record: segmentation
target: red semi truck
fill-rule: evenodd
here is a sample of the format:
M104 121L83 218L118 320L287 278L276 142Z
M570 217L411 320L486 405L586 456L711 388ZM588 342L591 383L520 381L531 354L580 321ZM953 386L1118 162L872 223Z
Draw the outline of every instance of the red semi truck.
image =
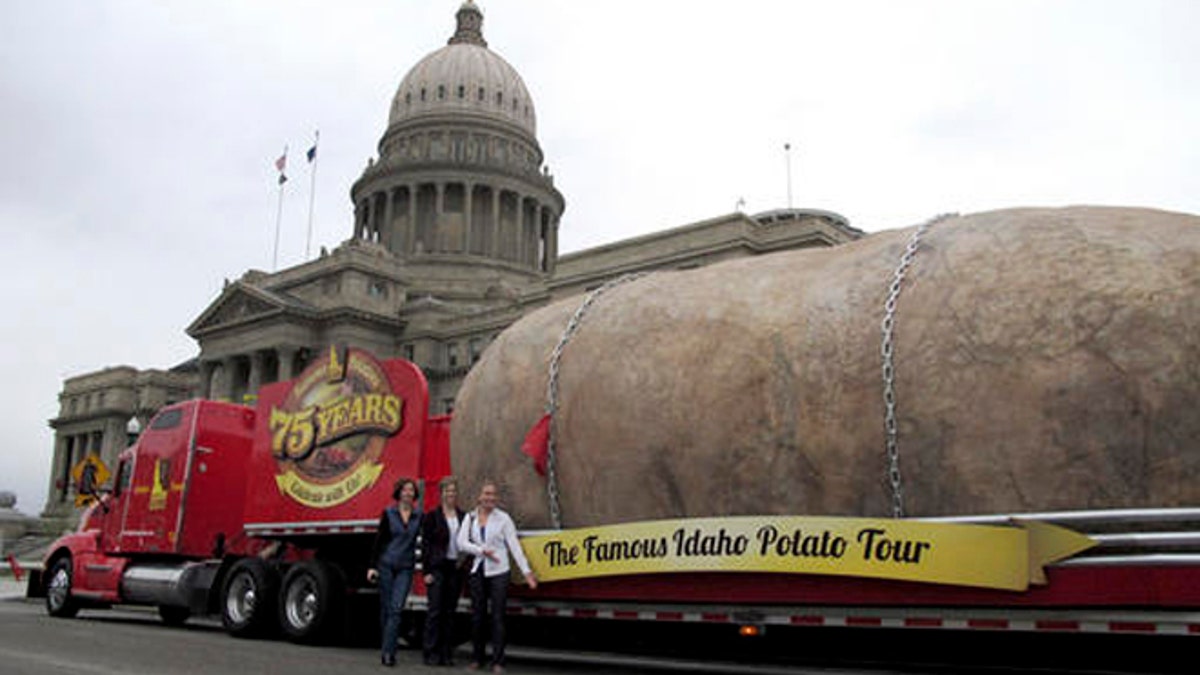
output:
M448 472L447 418L429 418L427 384L419 368L404 360L380 362L358 349L332 349L294 380L263 386L254 407L194 399L163 408L136 441L120 455L112 488L84 513L77 531L54 542L44 561L41 587L51 616L73 616L80 608L124 604L157 606L164 622L182 622L195 613L219 613L228 632L242 637L271 632L277 627L295 641L314 641L339 628L346 601L365 586L369 552L380 513L389 503L392 484L401 476L416 477L433 486Z
M350 599L371 597L365 581L370 545L381 509L389 503L392 484L401 476L417 477L426 484L425 506L436 505L436 481L450 472L448 417L428 417L427 383L418 367L404 360L378 361L360 349L332 349L294 380L263 386L254 408L206 400L187 401L161 409L135 444L121 454L113 487L86 512L77 531L58 540L47 553L38 587L52 616L72 616L82 607L134 604L156 606L165 622L181 622L194 613L218 613L229 633L247 637L280 631L291 640L312 642L341 629ZM527 551L546 581L534 592L515 588L509 613L546 625L588 621L588 633L604 625L673 626L751 635L820 626L1009 631L1199 635L1200 626L1200 508L1022 514L1019 519L1057 524L1092 537L1093 548L1046 567L1044 579L1019 590L857 575L797 574L800 567L835 557L852 558L857 543L886 558L884 526L860 528L857 542L835 534L800 536L824 521L805 521L789 536L784 520L751 522L757 534L737 535L745 520L629 524L627 532L680 532L619 541L623 526L557 541L555 533L526 533ZM768 570L684 563L675 569L636 567L656 556L719 561L760 545L763 555L794 560L797 570L772 560ZM553 580L556 565L582 557L630 565L648 573L603 573ZM1009 525L1014 515L996 515L927 521L893 521L909 525ZM409 600L411 610L424 607L420 586ZM917 563L893 554L887 563Z

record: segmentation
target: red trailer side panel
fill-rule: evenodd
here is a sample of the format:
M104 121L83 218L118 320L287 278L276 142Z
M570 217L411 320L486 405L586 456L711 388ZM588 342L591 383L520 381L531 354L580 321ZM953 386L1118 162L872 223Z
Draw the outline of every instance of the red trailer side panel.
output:
M424 510L429 511L437 508L440 502L440 491L438 483L444 477L451 474L449 442L451 415L443 415L428 419L427 423L421 461L420 479L425 482L424 501Z

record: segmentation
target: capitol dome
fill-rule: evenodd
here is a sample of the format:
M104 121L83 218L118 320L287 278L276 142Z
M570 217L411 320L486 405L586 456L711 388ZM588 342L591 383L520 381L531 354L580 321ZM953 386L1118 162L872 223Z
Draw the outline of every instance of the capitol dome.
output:
M482 32L483 14L472 0L465 1L456 12L457 26L447 45L431 53L407 71L393 99L386 129L378 144L378 160L370 160L361 177L350 189L355 208L355 239L378 243L391 253L406 260L405 270L428 269L433 277L444 281L456 275L479 283L480 301L487 301L485 289L502 280L517 286L553 273L557 253L558 229L565 202L545 164L537 138L533 102L525 83L512 66L489 49ZM407 288L408 294L443 293L442 289Z
M389 127L422 117L447 114L460 115L476 115L516 125L532 136L536 136L536 117L532 99L521 77L509 63L488 48L482 34L482 13L471 0L467 0L457 12L457 29L446 46L429 54L414 66L403 79L392 102L389 117Z

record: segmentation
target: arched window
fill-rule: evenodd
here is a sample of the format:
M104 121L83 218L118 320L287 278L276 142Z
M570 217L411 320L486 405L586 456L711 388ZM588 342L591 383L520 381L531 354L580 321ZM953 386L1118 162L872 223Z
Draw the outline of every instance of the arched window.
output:
M465 86L460 84L457 89L457 97L462 100L465 96Z
M438 85L438 99L442 101L445 97L445 85Z
M426 88L422 87L420 91L420 100L425 102L427 97L426 92Z
M479 87L478 92L478 101L482 102L485 98L485 91L484 87Z
M498 106L502 105L503 101L503 97L502 92L498 91L496 94L496 105Z

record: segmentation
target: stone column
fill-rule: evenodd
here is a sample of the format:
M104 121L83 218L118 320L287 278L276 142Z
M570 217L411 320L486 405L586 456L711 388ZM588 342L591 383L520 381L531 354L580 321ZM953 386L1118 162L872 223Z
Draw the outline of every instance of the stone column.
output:
M463 246L463 253L470 254L471 250L471 239L473 203L473 196L474 184L470 182L464 182L464 214L463 225L464 229Z
M366 212L367 208L366 204L367 200L362 200L356 205L355 214L354 239L359 239L363 238L363 231L366 220Z
M262 384L263 366L263 353L259 351L255 351L250 354L250 369L247 389L246 393L257 398L258 391Z
M281 347L276 349L277 358L279 363L278 381L283 381L291 379L294 375L292 372L295 354L297 350L293 347Z
M67 455L67 462L63 469L62 478L64 482L64 498L69 502L71 491L71 479L70 472L76 462L84 457L86 453L86 445L87 437L83 434L74 434L72 438L70 451Z
M227 356L222 360L223 382L223 386L219 398L232 402L235 390L236 362L234 356Z
M491 231L492 229L489 245L489 250L485 252L490 258L498 258L501 249L500 242L500 216L501 198L502 190L497 186L493 186L491 193L492 201L491 208L492 214Z
M518 197L517 207L516 248L516 259L519 264L528 266L529 248L529 233L530 227L528 215L528 198L522 195Z
M370 240L374 242L382 242L383 230L385 223L381 221L384 214L379 204L385 193L375 192L372 196L372 229ZM383 208L386 209L386 203Z
M390 188L383 192L385 198L384 211L384 219L381 236L381 243L390 250L392 249L393 234L394 226L394 190Z
M558 235L559 219L555 213L550 212L547 239L547 273L552 274L555 272L558 252Z
M46 512L50 511L53 505L63 500L65 488L65 480L62 489L58 485L58 481L63 480L67 470L64 466L69 466L69 446L68 439L56 433L55 438L52 466L48 490Z
M405 253L412 253L415 248L415 242L417 227L417 185L412 183L407 185L408 191L408 223L403 244Z
M442 240L444 233L442 232L444 220L446 184L438 181L435 185L435 221L432 230L432 240L430 248L428 252L441 252L444 248L444 243Z
M212 379L216 367L216 363L210 360L202 360L200 364L200 383L198 395L202 398L207 399L211 398L212 394Z

